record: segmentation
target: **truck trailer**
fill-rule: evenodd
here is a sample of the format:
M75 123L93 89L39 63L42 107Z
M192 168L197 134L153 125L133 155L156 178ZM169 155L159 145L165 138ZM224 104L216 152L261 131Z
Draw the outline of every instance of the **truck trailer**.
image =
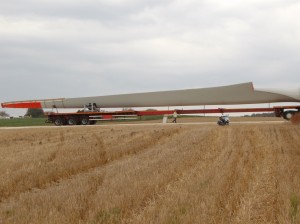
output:
M297 113L299 113L300 104L300 88L296 89L275 89L255 88L252 82L238 84L227 86L179 90L138 93L124 94L104 96L72 98L47 99L39 100L26 100L1 103L3 108L46 108L57 109L74 108L72 109L84 108L76 113L60 113L56 112L47 113L48 118L48 122L52 122L56 125L76 125L80 124L84 125L93 124L98 120L106 120L135 119L140 116L153 115L167 115L172 114L176 111L179 114L223 113L250 112L274 112L276 116L289 120ZM250 104L273 103L297 103L297 105L268 108L250 108L224 109L226 108L195 110L169 110L137 111L135 110L107 112L102 110L106 108L123 108L154 107L177 107L207 105L229 105Z

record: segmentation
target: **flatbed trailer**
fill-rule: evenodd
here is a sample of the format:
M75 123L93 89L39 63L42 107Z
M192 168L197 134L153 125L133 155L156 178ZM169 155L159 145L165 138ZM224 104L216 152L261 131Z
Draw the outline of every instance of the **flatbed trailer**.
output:
M170 115L171 115L175 112L179 115L198 114L221 113L235 113L248 112L252 113L259 112L274 112L276 117L282 117L287 120L290 120L296 113L300 113L300 105L295 106L280 106L269 108L237 108L229 109L225 108L209 109L202 109L184 110L186 109L178 110L179 109L171 110L157 110L135 111L136 110L120 111L107 112L99 111L91 111L71 113L58 113L50 112L46 113L48 118L47 123L53 123L58 126L65 125L92 125L99 121L129 120L133 120L137 119L142 116Z

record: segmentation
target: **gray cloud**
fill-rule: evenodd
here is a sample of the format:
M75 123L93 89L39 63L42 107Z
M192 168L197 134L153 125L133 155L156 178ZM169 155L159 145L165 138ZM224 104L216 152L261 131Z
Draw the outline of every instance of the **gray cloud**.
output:
M49 1L29 1L13 0L0 3L0 101L40 98L87 96L174 89L214 86L252 81L259 86L299 87L299 77L300 39L299 20L300 2L292 0L240 1L203 0L171 1L146 0L76 1L72 0Z

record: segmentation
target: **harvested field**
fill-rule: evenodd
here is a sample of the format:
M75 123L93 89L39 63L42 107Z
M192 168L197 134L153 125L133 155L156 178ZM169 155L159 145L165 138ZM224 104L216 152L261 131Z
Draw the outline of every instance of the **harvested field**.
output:
M154 223L300 223L299 206L300 200L300 126L287 123L280 124L238 124L226 127L219 127L215 125L173 125L125 126L103 127L97 126L74 128L54 128L11 130L0 130L0 223Z

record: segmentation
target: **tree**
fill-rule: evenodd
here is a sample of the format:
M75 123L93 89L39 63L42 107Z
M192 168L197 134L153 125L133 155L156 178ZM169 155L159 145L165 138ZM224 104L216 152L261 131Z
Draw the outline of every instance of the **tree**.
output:
M37 108L28 108L27 112L26 112L25 116L35 118L40 118L45 116L44 113L43 109Z
M4 111L0 111L0 117L9 117L9 114Z

